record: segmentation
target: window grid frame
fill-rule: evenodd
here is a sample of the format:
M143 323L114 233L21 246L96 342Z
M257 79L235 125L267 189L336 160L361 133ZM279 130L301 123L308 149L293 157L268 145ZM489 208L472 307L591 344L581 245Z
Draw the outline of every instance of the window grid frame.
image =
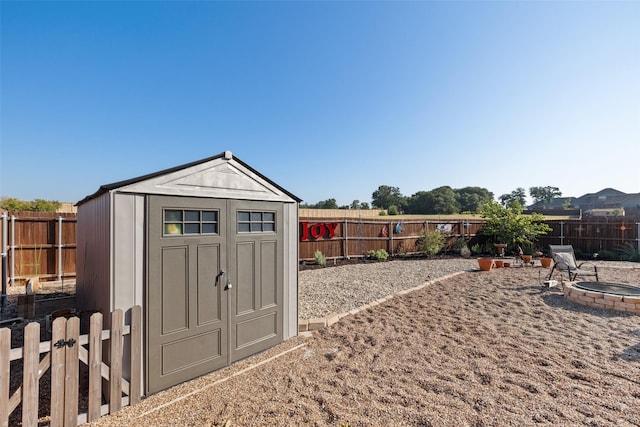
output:
M163 208L162 234L165 237L211 235L219 235L220 228L220 211L217 209L200 209L178 208ZM167 212L180 212L180 220L167 220ZM179 232L169 233L167 231L167 225L177 225ZM215 220L203 220L204 213L211 213L215 214ZM187 232L187 226L198 224L198 232ZM198 220L191 219L187 220L188 213L192 212L198 212ZM210 226L214 224L215 230L214 232L203 232L205 226Z
M236 233L241 234L256 234L275 233L277 232L276 225L276 211L241 210L236 211ZM248 215L248 219L241 219L242 214ZM247 226L248 230L241 230L241 226ZM265 225L270 226L270 229L265 229ZM259 219L254 219L256 215L259 215ZM265 219L266 215L270 217L270 219Z

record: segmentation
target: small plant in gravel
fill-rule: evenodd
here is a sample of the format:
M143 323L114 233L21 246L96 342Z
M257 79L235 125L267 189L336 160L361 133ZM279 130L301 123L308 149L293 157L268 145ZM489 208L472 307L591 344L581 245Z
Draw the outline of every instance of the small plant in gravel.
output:
M436 230L430 231L423 229L420 236L416 242L416 247L418 251L423 253L427 255L435 255L443 249L445 245L445 237L440 231Z
M323 267L326 266L326 256L320 250L316 250L314 253L314 259L316 263L317 264L323 266Z
M377 250L369 250L367 253L367 257L371 259L378 260L387 260L389 255L385 249L379 249Z

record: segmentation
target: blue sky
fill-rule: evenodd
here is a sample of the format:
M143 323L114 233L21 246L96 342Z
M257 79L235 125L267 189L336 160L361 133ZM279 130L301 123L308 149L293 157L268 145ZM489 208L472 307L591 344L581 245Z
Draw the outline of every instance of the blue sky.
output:
M447 185L456 188L479 186L489 189L496 197L520 187L557 186L565 196L580 196L609 186L628 193L640 192L640 2L527 2L523 1L381 2L19 2L1 1L0 195L29 200L41 198L76 202L105 184L195 161L227 150L310 204L334 197L341 205L356 200L371 202L371 194L381 185L396 186L405 196Z

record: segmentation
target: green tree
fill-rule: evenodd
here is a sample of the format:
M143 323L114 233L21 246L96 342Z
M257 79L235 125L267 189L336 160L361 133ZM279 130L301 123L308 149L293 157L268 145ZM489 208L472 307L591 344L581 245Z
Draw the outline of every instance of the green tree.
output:
M407 205L407 213L412 214L426 214L429 209L429 205L431 202L430 192L426 191L418 191L408 198Z
M313 204L302 204L301 203L300 208L316 209L339 209L336 199L333 198ZM345 209L349 207L344 207Z
M318 202L314 207L314 208L319 209L338 209L338 207L337 202L335 198L331 198L324 201Z
M442 186L427 192L420 192L416 193L410 197L407 206L407 212L414 214L451 214L459 212L459 206L456 197L455 191L450 186Z
M372 193L372 205L377 208L388 209L392 205L394 205L403 210L406 205L406 201L405 197L401 194L399 188L385 185L380 185L377 190Z
M456 198L461 212L470 212L474 213L479 211L483 204L492 200L494 196L492 192L484 188L478 187L466 187L454 190L456 194Z
M552 230L548 225L544 223L544 216L538 213L534 213L530 215L522 215L523 209L519 202L514 202L506 207L495 201L491 201L483 205L480 212L485 221L480 231L483 235L490 236L494 239L494 243L505 243L512 248L516 245L531 244L536 240L539 235L546 234Z
M55 200L49 201L42 199L36 199L32 201L24 201L14 198L7 198L9 197L0 199L0 208L10 211L21 211L44 212L56 212L61 207L61 203Z
M529 193L535 203L544 202L543 206L545 207L551 204L554 198L562 196L562 194L558 187L547 186L545 187L532 187L529 189Z
M509 207L516 201L521 207L526 205L526 193L524 188L518 187L517 189L508 194L504 194L499 197L500 203L505 207Z

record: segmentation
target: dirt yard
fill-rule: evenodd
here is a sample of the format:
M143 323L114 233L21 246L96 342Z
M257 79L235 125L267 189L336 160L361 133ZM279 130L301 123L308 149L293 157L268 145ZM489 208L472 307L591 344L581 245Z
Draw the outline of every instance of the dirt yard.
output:
M592 309L564 300L561 289L540 286L540 268L511 268L482 272L468 272L418 291L395 297L378 306L344 318L339 322L307 338L299 336L255 357L145 399L140 405L103 418L93 425L192 426L272 426L308 425L317 426L397 426L509 426L554 425L640 426L640 315ZM640 269L603 269L601 280L640 285Z

